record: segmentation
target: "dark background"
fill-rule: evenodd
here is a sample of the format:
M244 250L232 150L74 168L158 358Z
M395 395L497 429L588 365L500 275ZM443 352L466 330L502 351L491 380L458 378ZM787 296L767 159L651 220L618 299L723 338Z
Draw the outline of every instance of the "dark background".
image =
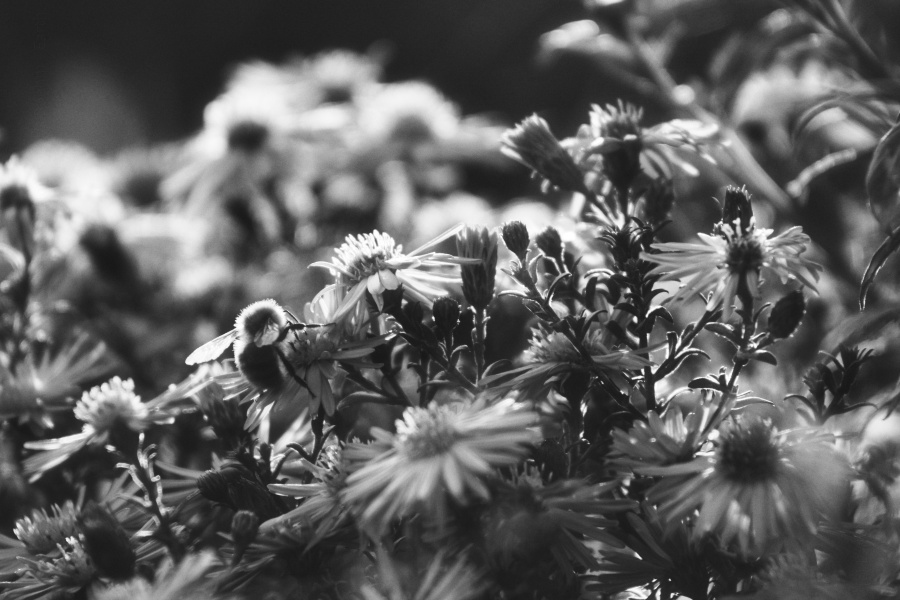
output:
M364 51L378 41L391 51L384 78L389 81L416 78L434 83L466 113L495 112L509 122L536 111L549 116L584 111L599 93L588 66L572 60L540 65L534 60L539 35L568 21L586 17L579 0L190 0L0 1L0 125L4 133L0 146L2 156L19 151L38 138L75 139L104 154L126 146L178 139L199 128L204 105L220 91L230 65L253 58L278 61L294 55L341 47Z

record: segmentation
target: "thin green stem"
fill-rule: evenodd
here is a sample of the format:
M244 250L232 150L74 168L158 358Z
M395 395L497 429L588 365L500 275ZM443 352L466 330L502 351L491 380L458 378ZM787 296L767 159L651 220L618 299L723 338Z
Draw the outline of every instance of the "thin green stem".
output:
M484 372L485 366L485 329L486 321L484 308L474 309L474 315L475 323L472 331L473 339L473 348L476 370L476 383L480 382Z

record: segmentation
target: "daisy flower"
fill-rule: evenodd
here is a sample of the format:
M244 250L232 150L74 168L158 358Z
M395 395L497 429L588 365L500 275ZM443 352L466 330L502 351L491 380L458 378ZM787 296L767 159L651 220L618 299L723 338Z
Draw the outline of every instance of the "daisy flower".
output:
M63 463L75 453L88 445L102 446L108 443L115 429L123 427L133 432L143 432L152 425L172 422L174 415L166 409L164 402L155 400L145 403L134 392L134 383L131 379L123 380L116 376L110 381L85 392L74 408L74 416L84 423L81 432L61 438L26 442L24 448L39 451L23 461L24 472L34 481L47 471ZM165 394L161 398L168 402L169 396Z
M363 301L366 291L371 294L379 310L383 308L383 295L386 290L396 290L402 283L405 296L410 300L417 301L430 308L434 298L446 295L448 286L459 286L460 280L458 276L440 272L421 270L432 268L445 268L457 265L479 263L479 259L466 259L430 250L455 234L462 226L455 227L411 252L405 254L402 247L390 235L376 231L360 235L348 235L345 241L336 251L331 263L320 261L309 265L330 270L338 278L335 285L347 290L346 296L332 317L336 321L340 321Z
M398 420L396 435L374 426L370 432L375 441L369 444L350 444L344 451L350 470L343 499L358 509L363 522L382 530L394 520L411 514L420 506L441 519L446 515L446 493L458 504L466 504L472 495L486 500L491 495L484 480L498 467L516 464L524 458L530 445L538 442L537 415L524 405L509 399L488 406L483 399L440 406L432 402L428 407L413 407L406 410L402 420Z
M796 226L773 237L771 229L757 228L752 217L746 227L738 218L732 223L721 222L717 226L717 232L712 235L697 233L703 243L684 243L678 242L656 243L651 246L657 253L642 253L640 258L658 265L651 271L651 275L662 275L661 280L682 281L682 287L671 297L673 301L682 300L691 295L712 292L707 304L708 311L723 304L724 318L728 318L733 311L735 297L745 293L755 298L760 298L759 286L765 273L775 275L784 283L793 279L814 290L821 266L802 256L811 240Z
M834 511L849 484L849 468L829 443L822 437L799 431L777 431L767 422L757 417L740 418L722 429L714 451L703 453L691 462L653 468L642 468L642 473L663 478L648 491L648 498L657 504L664 518L673 523L693 515L693 536L699 538L707 534L715 534L724 548L735 544L742 555L758 555L789 542L812 534L823 515Z

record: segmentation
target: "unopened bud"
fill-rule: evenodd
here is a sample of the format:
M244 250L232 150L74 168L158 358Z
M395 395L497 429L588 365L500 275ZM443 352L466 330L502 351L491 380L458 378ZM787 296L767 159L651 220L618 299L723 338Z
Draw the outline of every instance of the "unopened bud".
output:
M532 115L521 122L513 129L507 130L502 139L502 148L503 153L528 167L547 180L550 184L566 191L587 192L583 174L570 155L551 132L546 121L536 115Z
M219 472L213 469L206 471L197 478L197 486L200 493L203 497L211 501L226 504L230 503L229 496L229 484L225 477Z
M802 290L796 290L786 295L779 300L772 309L769 315L767 329L769 335L773 338L777 339L786 338L792 335L802 320L805 310L805 299Z
M136 560L135 550L130 545L128 536L119 522L107 509L93 502L88 502L82 510L78 520L83 539L83 547L102 576L118 580L130 578L134 573Z
M245 547L254 541L259 529L260 519L255 513L249 510L240 510L233 515L231 526L231 535L236 545Z
M596 106L591 113L591 129L597 137L591 148L591 153L603 155L603 173L617 189L628 189L642 171L640 156L643 148L643 135L641 124L643 113L642 109L620 101L617 106L608 105L604 108Z
M642 194L642 216L645 221L652 225L660 225L668 219L675 201L675 196L672 181L667 178L657 178L652 180Z
M460 313L460 307L457 301L449 297L439 297L434 302L432 311L434 322L438 332L443 338L448 339L452 336L459 323Z
M509 221L503 225L501 231L503 240L508 249L515 254L519 260L525 263L527 253L530 243L530 238L526 227L521 221Z
M548 226L539 233L536 237L535 242L538 248L547 256L557 260L561 265L563 262L563 246L560 234L554 227Z
M480 263L461 265L461 274L464 295L468 303L476 309L485 309L493 299L497 260L498 238L496 231L483 227L465 227L457 234L457 246L458 254L461 258L480 259Z
M722 222L732 227L740 226L741 231L746 232L750 227L753 216L753 212L751 202L751 196L745 187L727 186L723 206Z

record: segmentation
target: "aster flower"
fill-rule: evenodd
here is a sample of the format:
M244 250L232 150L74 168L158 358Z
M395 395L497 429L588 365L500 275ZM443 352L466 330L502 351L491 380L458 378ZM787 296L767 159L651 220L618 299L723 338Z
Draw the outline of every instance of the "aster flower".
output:
M370 584L364 584L360 591L364 600L474 600L482 596L487 586L482 573L477 569L464 557L458 557L454 560L449 559L447 551L440 552L428 562L428 567L424 574L418 581L415 591L405 592L402 588L400 578L391 558L382 551L378 552L378 565L389 594L383 594Z
M49 202L53 197L53 193L39 182L37 173L22 163L18 157L14 156L0 167L0 240L22 253L28 260L35 255L36 244L41 233L37 231L39 218L38 206L49 206Z
M23 557L21 561L25 564L23 575L14 581L0 582L4 589L3 596L5 600L35 600L59 594L72 595L89 585L96 575L96 570L83 545L83 540L78 536L71 536L66 539L64 543L57 546L58 554L32 558Z
M607 548L601 549L602 561L597 574L589 574L584 581L584 590L590 594L596 592L598 596L588 595L588 598L604 598L625 590L647 586L659 581L665 588L670 586L687 597L696 598L706 598L710 577L709 571L700 546L692 541L689 530L682 524L668 527L653 507L647 503L642 503L639 512L630 512L625 515L620 526L609 529L609 535L615 536L626 549L622 550Z
M565 144L573 154L577 163L585 167L598 169L616 186L629 185L644 167L653 178L663 176L671 179L673 166L690 175L697 175L696 169L684 161L674 152L675 147L687 149L711 161L704 149L705 145L718 142L718 126L693 120L676 119L648 128L642 128L643 110L630 104L619 101L616 106L592 106L589 124L582 125L575 138L566 140Z
M350 514L343 503L341 497L345 488L347 474L341 460L341 450L339 446L332 446L325 449L319 460L320 464L314 465L305 459L301 459L301 467L308 473L313 474L313 483L288 483L269 484L268 489L274 493L302 499L300 506L274 519L264 522L260 527L260 531L264 532L289 523L296 523L313 528L313 536L307 542L307 547L310 548L349 522Z
M485 546L492 558L505 568L515 564L534 564L544 557L551 558L565 574L601 567L588 544L599 542L606 546L621 547L620 541L605 531L617 522L606 517L634 508L634 501L616 499L611 494L619 485L618 481L594 485L575 480L566 480L544 486L539 477L530 477L526 475L517 478L516 483L500 483L495 499L487 509L482 519Z
M458 108L433 87L423 82L410 81L383 85L360 98L358 124L360 132L370 145L375 146L387 143L406 147L443 142L456 137L460 127L460 118Z
M647 421L636 421L627 432L617 428L612 429L612 446L609 453L610 466L618 471L640 473L643 466L660 466L691 461L706 442L709 433L715 430L731 412L737 397L731 393L724 407L718 402L703 400L686 415L677 407L670 404L662 415L652 410L647 412Z
M135 577L129 581L94 590L94 599L99 600L181 600L187 598L195 600L206 600L221 599L227 597L216 593L214 583L207 576L216 562L215 555L210 551L188 554L176 565L170 560L163 560L158 567L152 582L140 576Z
M227 226L234 230L232 244L245 243L248 236L264 250L272 247L282 236L282 211L289 215L295 207L306 203L308 191L294 160L291 136L295 126L295 118L284 98L264 88L242 87L230 90L209 104L204 114L205 127L188 151L187 163L168 177L161 185L164 197L180 201L187 216L202 217L205 223L213 222L207 234L210 244L220 244Z
M25 448L38 451L23 462L23 469L33 482L47 471L63 463L75 453L88 445L102 446L108 442L112 433L120 427L137 433L144 431L154 424L167 423L173 421L173 414L166 410L164 405L156 401L144 403L134 392L134 382L129 379L125 380L115 377L109 381L86 392L74 407L74 415L84 424L81 432L61 438L26 442Z
M381 76L382 65L377 58L343 49L338 49L319 53L302 61L301 69L305 78L319 93L319 104L341 103L351 103L374 88Z
M832 446L821 436L799 431L778 431L761 418L739 418L737 422L724 425L714 451L702 453L691 462L641 469L642 474L662 477L648 493L649 499L659 505L660 512L667 521L674 523L699 511L693 518L693 532L695 539L710 533L718 536L720 544L726 548L734 544L743 555L757 555L807 537L814 532L820 518L836 509L844 490L849 484L849 469Z
M30 146L21 154L21 163L34 171L40 184L64 193L81 193L96 194L107 187L109 174L105 166L97 155L84 145L73 141L54 139L38 141Z
M83 384L108 376L119 367L120 363L105 343L77 328L71 334L71 338L61 343L58 349L33 346L11 370L0 367L0 417L5 419L18 418L23 420L32 419L42 423L46 426L51 426L46 413L66 409L72 406L71 398L80 392Z
M642 253L640 258L659 265L650 272L654 275L662 275L661 280L682 280L682 287L671 297L673 301L681 300L695 293L712 292L707 304L708 311L723 304L724 318L728 318L733 310L735 297L745 293L754 298L760 298L759 286L763 274L775 275L784 283L793 279L814 290L822 267L802 256L810 241L800 227L793 227L773 237L771 229L757 228L752 218L746 228L738 219L731 223L722 222L717 227L717 233L710 235L699 233L702 244L674 242L656 243L651 246L657 253Z
M383 293L387 290L396 290L402 283L405 297L431 308L434 298L447 294L447 286L459 284L459 277L440 272L420 270L431 268L444 268L462 264L473 264L481 260L459 258L443 253L429 250L457 233L461 226L457 226L411 252L404 253L401 245L397 244L391 236L376 230L372 233L359 235L348 235L345 242L335 251L336 255L330 263L320 261L309 265L328 269L336 275L337 281L335 285L348 290L340 306L331 317L336 321L340 321L362 301L367 290L372 297L380 311L383 307Z
M564 333L540 325L533 329L529 347L525 353L525 365L483 379L483 383L490 389L499 393L515 390L534 392L547 388L570 373L579 372L590 373L609 378L620 376L624 371L640 369L653 363L643 356L648 350L621 350L611 349L603 342L606 336L600 327L588 328L580 341L586 355L581 352Z
M356 507L363 522L381 531L395 519L407 516L420 507L442 519L446 514L446 494L459 504L466 504L472 496L486 499L491 495L484 480L498 467L516 464L525 457L529 445L538 442L538 434L532 427L538 424L536 415L524 405L509 399L488 405L483 399L440 406L434 403L426 407L413 407L406 410L402 420L398 420L396 435L374 426L370 432L375 441L369 444L349 444L344 453L350 471L344 496L345 502Z

